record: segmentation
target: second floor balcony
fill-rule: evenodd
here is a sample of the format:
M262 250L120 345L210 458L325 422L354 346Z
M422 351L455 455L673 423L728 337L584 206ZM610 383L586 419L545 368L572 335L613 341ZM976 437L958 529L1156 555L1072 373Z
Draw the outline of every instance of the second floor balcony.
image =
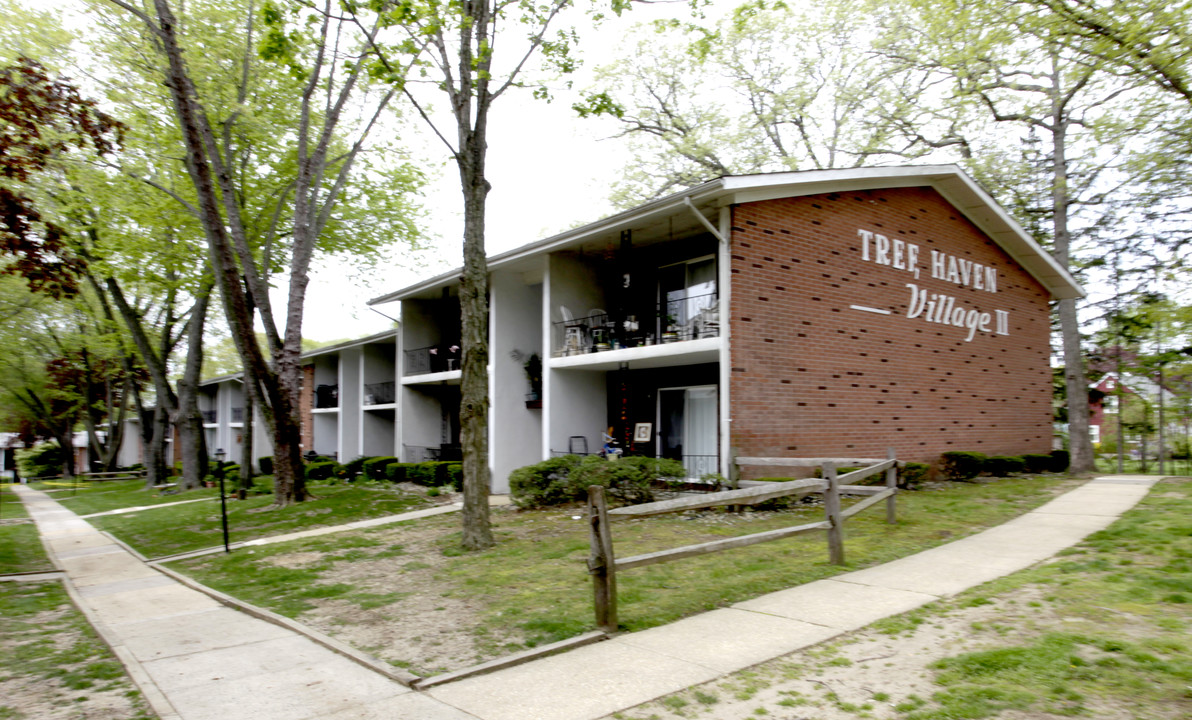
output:
M393 404L396 401L395 382L365 383L364 390L364 400L363 405L367 406Z
M705 294L671 298L650 307L627 311L622 319L618 320L602 309L594 309L581 316L576 316L566 307L559 308L563 320L553 324L552 355L556 357L585 354L625 348L659 345L720 336L720 311L718 294Z
M404 351L404 363L403 374L407 376L451 371L461 369L461 349L459 343L443 343L441 344L408 350Z

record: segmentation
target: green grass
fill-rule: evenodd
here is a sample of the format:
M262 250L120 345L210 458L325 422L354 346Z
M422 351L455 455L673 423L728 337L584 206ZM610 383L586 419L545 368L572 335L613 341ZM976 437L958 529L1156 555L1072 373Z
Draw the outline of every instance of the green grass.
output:
M1123 464L1123 473L1128 474L1171 475L1180 475L1187 476L1192 475L1192 460L1187 459L1169 460L1165 462L1165 473L1159 473L1159 464L1157 460L1149 460L1144 464L1137 460L1125 458ZM1099 454L1095 456L1095 466L1098 473L1117 473L1117 458L1115 454Z
M124 673L123 667L94 633L83 617L71 604L59 583L0 583L0 643L4 649L5 662L0 665L0 680L15 693L31 688L37 697L24 697L25 702L38 700L59 708L70 708L70 717L85 717L105 711L100 708L89 709L87 697L100 693L123 696L124 708L110 708L130 720L150 720L155 718ZM22 698L7 695L0 699L0 718L32 718L18 708Z
M86 515L129 507L156 505L203 498L217 499L218 490L210 488L201 488L170 495L162 495L159 491L147 488L143 479L84 483L74 488L68 488L51 494L52 498L79 515Z
M0 520L8 520L24 518L28 518L28 514L22 502L17 495L11 488L11 483L0 484Z
M1064 476L1043 476L957 484L899 495L898 525L887 525L880 506L849 520L846 530L846 567L829 565L824 534L820 533L632 570L618 574L620 626L627 630L640 630L777 590L902 557L1005 521L1049 500L1059 486L1073 483ZM575 508L531 511L494 510L495 547L475 554L459 551L458 516L425 518L408 527L437 534L439 552L448 558L436 576L445 594L472 600L486 610L476 635L499 637L508 626L518 629L530 647L571 637L594 628L591 588L585 565L589 551L586 521L572 519L583 512ZM254 550L254 555L214 556L176 564L178 569L213 587L293 617L309 607L310 591L326 581L323 591L349 596L323 577L338 563L355 561L340 545L351 537L365 541L383 536L388 543L402 544L401 527L345 533L316 546L302 540ZM803 506L794 510L775 513L672 515L614 523L615 552L620 557L809 522L823 517L822 507ZM296 572L270 561L286 553L309 552L317 546L329 554ZM394 588L403 586L399 573L392 578ZM417 567L417 557L411 554L411 567Z
M945 658L935 664L935 682L942 687L921 708L908 708L906 720L938 720L993 717L1005 710L1071 716L1097 716L1102 706L1130 708L1135 717L1181 717L1192 704L1192 519L1192 482L1185 480L1159 483L1147 498L1108 529L1098 533L1064 554L1064 560L1011 576L982 590L990 594L1027 585L1047 589L1045 604L1058 617L1080 619L1061 630L1042 629L1020 642Z
M31 522L11 525L0 525L0 574L55 570L45 553L36 528Z
M425 501L417 496L402 493L390 485L357 483L349 485L316 486L311 489L317 498L280 509L267 509L272 502L272 495L251 496L245 501L229 500L227 505L230 542L235 542L400 513L424 506ZM129 514L98 517L88 520L96 527L112 533L148 557L158 557L216 546L223 544L219 502L187 504L151 509Z

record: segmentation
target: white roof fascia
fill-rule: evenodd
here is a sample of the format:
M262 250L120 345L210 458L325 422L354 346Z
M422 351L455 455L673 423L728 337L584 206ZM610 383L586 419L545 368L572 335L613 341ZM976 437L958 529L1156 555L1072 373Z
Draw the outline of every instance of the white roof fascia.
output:
M1004 209L956 164L895 166L784 172L722 177L578 228L491 257L488 262L490 270L504 264L542 253L593 235L603 235L629 225L639 224L654 215L664 216L691 204L710 201L718 206L827 193L906 187L929 186L936 190L1001 247L1014 260L1041 283L1055 299L1079 298L1085 295L1083 288L1046 251L1042 249ZM398 301L436 287L449 286L458 281L463 269L457 269L369 301L368 306Z

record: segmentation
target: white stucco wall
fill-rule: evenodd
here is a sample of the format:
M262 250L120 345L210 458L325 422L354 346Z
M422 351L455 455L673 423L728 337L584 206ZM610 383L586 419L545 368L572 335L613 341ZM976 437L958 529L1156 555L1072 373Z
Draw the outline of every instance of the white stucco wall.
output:
M523 362L536 353L546 366L542 343L543 284L527 285L523 273L497 272L491 278L491 294L490 355L491 359L490 456L492 493L505 493L509 491L508 476L513 469L542 460L542 445L543 409L526 408L526 394L531 391ZM515 350L523 359L519 361L512 356Z

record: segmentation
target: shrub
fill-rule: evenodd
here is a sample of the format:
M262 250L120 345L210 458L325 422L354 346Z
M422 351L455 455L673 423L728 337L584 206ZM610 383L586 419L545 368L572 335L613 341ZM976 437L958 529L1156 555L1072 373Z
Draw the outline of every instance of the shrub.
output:
M609 495L630 504L648 503L654 501L654 488L658 485L668 485L682 481L687 472L679 461L667 459L640 457L622 457L614 461L594 455L585 457L572 472L571 483L575 485L581 497L586 496L586 488L591 485L605 486Z
M332 477L337 465L334 461L315 461L306 464L306 478L309 480L326 480Z
M906 462L899 470L897 484L899 488L908 489L913 489L918 488L921 484L927 480L930 470L930 465L925 463L911 462Z
M418 463L392 462L385 466L385 474L387 479L394 483L400 483L409 480L408 473L409 469L418 465Z
M235 463L224 463L221 469L225 478L228 479L238 478L240 473L240 465Z
M386 480L386 466L397 461L397 458L390 456L382 456L378 457L371 457L363 461L361 465L362 474L366 480L379 481Z
M61 474L65 456L56 440L40 443L29 449L18 449L15 453L16 461L21 475L25 477L41 477Z
M1007 477L1023 471L1025 463L1022 457L1016 456L993 456L985 459L983 463L983 470L996 477Z
M560 457L552 458L536 464L514 469L509 478L512 501L519 507L538 507L568 503L580 499L575 486L569 482L570 472L580 463L580 455L566 455Z
M462 479L462 463L454 461L429 461L421 463L409 464L404 470L406 480L426 487L444 487L454 485L458 487Z
M1054 450L1050 453L1051 461L1051 471L1059 473L1066 472L1070 465L1070 459L1069 452L1065 450Z
M964 481L973 479L982 472L986 456L978 452L949 451L942 454L941 459L940 471L944 478L954 481Z
M262 456L257 459L257 463L260 473L266 475L273 475L273 456Z
M1025 472L1033 474L1042 473L1048 471L1051 465L1051 456L1047 454L1040 454L1032 453L1022 455Z
M349 482L353 481L361 474L363 465L371 456L360 456L340 465L337 475L345 480Z

